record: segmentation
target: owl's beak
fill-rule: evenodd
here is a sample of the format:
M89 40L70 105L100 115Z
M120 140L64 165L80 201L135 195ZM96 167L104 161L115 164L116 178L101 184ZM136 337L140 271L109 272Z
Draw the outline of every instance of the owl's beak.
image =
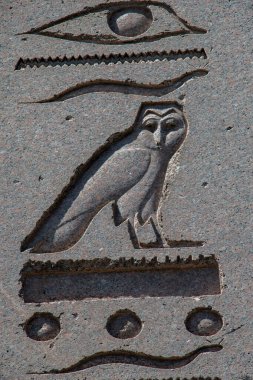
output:
M159 123L155 132L154 133L154 139L157 146L161 146L164 141L162 140L164 140L162 132L161 124Z

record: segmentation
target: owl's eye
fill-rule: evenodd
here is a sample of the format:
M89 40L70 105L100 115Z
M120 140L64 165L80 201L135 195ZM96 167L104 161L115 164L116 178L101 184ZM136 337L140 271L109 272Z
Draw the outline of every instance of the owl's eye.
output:
M151 120L153 119L149 120L145 122L144 121L143 128L153 133L157 128L157 124L156 120Z
M195 33L206 33L205 29L194 26L177 15L171 7L165 3L149 0L151 1L125 2L119 2L115 4L101 4L94 7L86 7L81 11L67 16L40 27L31 30L25 33L40 34L46 36L82 42L89 42L101 44L123 44L146 41L154 41L165 37Z
M178 127L176 126L178 126L176 122L172 120L168 120L165 124L165 128L166 127L170 129L174 129Z

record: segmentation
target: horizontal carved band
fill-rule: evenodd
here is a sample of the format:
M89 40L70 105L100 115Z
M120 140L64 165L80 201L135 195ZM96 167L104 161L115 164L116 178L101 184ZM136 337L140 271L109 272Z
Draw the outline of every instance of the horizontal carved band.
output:
M143 259L137 260L133 258L127 259L111 260L107 258L102 259L73 261L69 260L62 260L56 263L49 262L35 262L29 261L24 267L21 273L22 290L20 294L26 303L53 302L59 300L72 300L132 297L136 298L140 297L197 296L211 294L220 294L219 266L214 256L201 257L195 261L191 257L182 260L179 256L173 263L168 257L162 262L158 261L156 257L150 260Z
M20 58L15 67L15 70L18 70L29 67L37 67L37 68L42 66L46 67L78 65L87 65L85 64L93 65L102 64L102 63L107 65L111 64L126 63L126 62L131 63L152 62L157 61L168 61L182 59L190 59L197 58L208 59L205 51L203 48L201 49L171 51L169 52L165 51L159 52L158 51L142 53L122 54L97 55L91 56L90 55L82 56L80 55L76 57L75 56L67 57L66 55L62 57L56 57L54 58L50 57L46 58L42 57L38 58Z

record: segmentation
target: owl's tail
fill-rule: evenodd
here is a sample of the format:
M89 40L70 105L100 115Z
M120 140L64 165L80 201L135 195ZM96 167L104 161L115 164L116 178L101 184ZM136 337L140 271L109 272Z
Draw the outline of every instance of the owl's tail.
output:
M82 191L74 201L71 198L71 194L65 198L63 202L46 215L44 215L38 223L32 233L26 237L21 246L21 251L30 250L35 253L48 253L64 251L70 248L78 242L85 232L93 218L107 202L103 197L93 197L91 192Z

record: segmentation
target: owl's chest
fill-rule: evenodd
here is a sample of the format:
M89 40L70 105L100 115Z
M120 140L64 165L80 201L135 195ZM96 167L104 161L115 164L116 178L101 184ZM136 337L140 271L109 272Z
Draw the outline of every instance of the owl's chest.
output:
M145 174L135 187L136 194L139 194L139 198L142 199L146 194L151 192L155 193L159 193L163 185L164 180L166 173L168 162L161 152L154 152L150 152L150 163L145 173Z

